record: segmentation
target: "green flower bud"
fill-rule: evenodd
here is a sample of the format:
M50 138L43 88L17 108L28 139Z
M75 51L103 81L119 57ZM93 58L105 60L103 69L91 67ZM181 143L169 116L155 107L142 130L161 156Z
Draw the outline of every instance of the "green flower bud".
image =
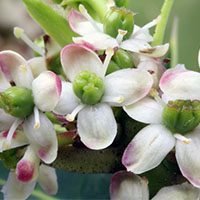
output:
M184 100L177 100L175 101L169 101L166 107L164 108L163 113L163 121L164 125L168 128L174 133L178 133L185 134L191 131L200 124L200 101L194 100L196 101Z
M117 65L118 65L120 69L127 68L132 68L134 65L133 58L130 53L124 50L120 49L118 49L115 53L112 59L114 60Z
M0 107L6 112L12 115L13 116L20 118L24 118L32 114L34 107L34 99L33 101L32 91L29 89L21 87L14 86L9 88L0 94Z
M112 60L111 60L108 66L106 74L109 74L118 70L120 70L119 66Z
M120 8L112 7L108 12L105 17L104 24L103 23L104 31L104 32L115 38L118 34L118 31L119 29L128 31L127 32L127 33L124 37L125 39L129 38L133 31L134 21L134 13L124 8Z
M73 89L77 97L79 97L84 104L94 105L100 101L104 92L104 87L103 80L95 74L91 72L87 71L81 71L76 77L73 83Z
M115 0L115 3L117 7L127 7L128 5L128 0Z

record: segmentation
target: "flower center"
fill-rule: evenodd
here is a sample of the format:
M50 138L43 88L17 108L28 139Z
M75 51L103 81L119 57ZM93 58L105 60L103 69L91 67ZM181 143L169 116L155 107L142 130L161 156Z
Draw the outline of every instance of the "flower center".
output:
M200 121L200 101L196 100L192 101L188 100L177 100L175 101L169 101L163 111L163 121L164 125L168 128L174 133L179 133L184 135L185 134L191 131L199 125Z
M73 82L73 88L74 92L76 95L84 104L93 105L99 102L101 99L104 93L104 85L103 80L94 73L87 71L83 71L78 74Z
M32 114L34 107L34 102L32 94L32 91L29 89L22 87L21 87L14 86L9 88L0 94L0 107L6 112L12 115L13 116L20 118L24 118Z

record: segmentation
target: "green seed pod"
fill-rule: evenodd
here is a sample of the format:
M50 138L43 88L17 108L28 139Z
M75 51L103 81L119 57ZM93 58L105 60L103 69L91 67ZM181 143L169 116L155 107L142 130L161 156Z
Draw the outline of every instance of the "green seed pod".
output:
M126 39L130 37L133 31L134 23L134 13L124 8L122 8L112 7L108 12L105 17L104 24L103 23L104 32L115 38L117 37L119 29L127 31L127 34L123 37Z
M0 94L0 107L6 112L12 115L13 116L20 118L24 118L27 117L32 114L34 107L34 102L32 94L32 91L29 89L21 87L14 86L9 88Z
M174 101L169 101L166 107L164 108L163 113L163 121L164 125L168 128L174 133L178 133L185 134L191 131L199 125L200 121L200 101L194 100L196 101L184 100L178 100Z
M112 60L111 60L108 66L106 74L109 74L118 70L120 70L119 66Z
M82 103L90 105L93 105L99 102L101 99L104 92L104 87L103 80L94 73L87 71L83 71L78 74L73 82L73 89L77 97L81 99Z
M120 49L118 49L115 53L112 59L114 60L117 65L118 65L120 69L128 68L132 68L134 65L133 58L130 53L124 50Z

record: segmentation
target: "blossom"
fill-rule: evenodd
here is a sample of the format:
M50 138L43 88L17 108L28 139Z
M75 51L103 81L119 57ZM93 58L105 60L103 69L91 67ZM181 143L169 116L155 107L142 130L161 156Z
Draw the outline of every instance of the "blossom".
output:
M79 8L80 12L75 10L71 10L68 16L68 21L71 28L74 32L78 33L82 37L73 37L73 42L80 44L87 44L91 48L104 50L108 48L112 48L119 47L125 50L138 53L145 55L150 55L154 56L160 52L162 54L167 51L169 44L153 47L149 44L153 39L149 32L149 28L155 26L159 20L158 18L147 24L141 28L135 24L133 28L133 32L129 39L122 41L127 32L126 30L118 30L118 34L116 38L114 38L107 34L103 30L103 24L96 21L89 15L83 5L80 5Z
M108 147L113 141L117 133L117 124L111 108L113 106L121 107L125 105L133 104L142 98L147 95L152 85L152 79L150 74L144 70L132 69L128 69L120 70L105 76L108 65L113 53L113 49L108 49L106 52L107 55L104 62L102 62L95 52L85 46L76 44L68 45L61 50L61 61L64 73L70 82L62 82L62 90L61 97L54 111L59 114L66 115L67 120L73 121L78 113L77 124L78 133L82 142L88 147L92 149L102 149Z
M200 163L198 159L196 159L200 148L199 139L200 125L199 127L200 118L199 120L200 82L200 74L197 72L187 70L182 66L177 66L176 68L167 70L161 78L159 86L162 92L162 100L156 91L152 91L151 94L155 99L147 97L136 103L128 107L126 111L130 117L141 122L151 124L144 128L135 136L126 149L123 155L122 161L127 170L139 174L154 168L159 165L164 158L173 148L175 145L176 158L180 169L182 173L190 182L190 183L196 187L200 187L200 181L199 177L200 167Z
M58 102L61 92L61 82L59 78L53 72L47 71L42 73L34 79L33 75L29 66L27 62L23 57L16 53L12 51L2 51L0 54L0 71L1 99L4 95L4 108L9 113L5 113L3 109L1 109L1 118L2 122L6 122L4 125L4 123L0 126L0 130L4 132L6 131L6 141L3 142L1 151L8 149L13 147L12 142L15 132L19 125L22 125L24 131L28 140L32 147L35 151L38 156L46 163L50 163L56 158L58 145L55 131L52 124L48 119L43 112L48 111L52 111ZM26 91L27 99L23 100L27 103L23 104L17 99L25 96L21 95L18 95L17 91ZM17 89L16 96L14 100L12 98L14 89ZM11 99L12 105L7 105L6 101L9 99ZM15 108L16 101L18 102L17 106ZM6 92L10 90L12 90L10 93ZM22 142L21 145L25 145ZM17 144L20 146L20 143Z
M124 200L122 199L131 200L149 200L149 198L148 181L144 178L142 178L130 172L121 171L116 173L112 176L110 187L110 194L111 200ZM165 187L160 189L156 195L151 199L154 200L168 200L172 199L177 200L188 199L192 200L199 199L200 195L200 189L196 188L189 184L189 183L186 182L181 184Z
M4 199L27 199L31 194L34 189L37 182L38 182L41 187L47 194L52 195L57 193L58 187L57 178L56 174L55 169L51 167L44 164L39 165L40 160L39 159L35 154L31 147L29 146L23 158L18 162L16 171L11 170L8 177L7 181L4 185L1 191L2 191L4 195Z

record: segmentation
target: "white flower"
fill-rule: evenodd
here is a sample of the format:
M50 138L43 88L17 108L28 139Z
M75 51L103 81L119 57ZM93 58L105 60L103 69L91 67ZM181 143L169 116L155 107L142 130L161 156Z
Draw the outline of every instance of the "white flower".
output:
M32 90L33 100L35 105L33 113L28 118L24 119L12 116L6 113L0 108L1 115L0 116L2 124L0 122L0 131L6 132L5 131L9 130L6 136L6 140L2 144L1 151L11 148L16 147L12 141L16 142L16 137L13 136L18 126L21 124L28 140L38 156L46 163L50 163L56 158L58 145L55 131L52 124L48 119L42 112L48 111L52 111L58 102L61 92L61 82L59 78L53 72L47 71L42 73L34 79L33 75L29 66L27 62L23 57L16 53L12 51L2 51L0 54L0 92L3 92L7 89L12 87L11 82L15 84L15 86ZM26 139L21 144L23 146ZM20 144L18 141L18 147Z
M189 100L190 102L194 100L199 106L200 96L200 74L197 72L187 70L181 66L177 66L176 68L167 70L160 79L160 88L163 92L161 100L157 93L152 94L156 100L147 97L140 101L132 105L125 107L126 111L131 118L144 123L151 123L147 127L143 128L133 139L125 150L122 160L123 164L126 166L127 170L139 174L156 167L173 148L175 145L176 158L182 174L196 187L200 187L200 162L197 158L200 150L200 134L199 118L192 118L187 120L188 125L184 124L185 129L181 129L184 133L173 131L168 127L167 127L163 120L163 110L168 102L178 100L180 101ZM191 120L193 121L197 119L197 120L191 130L185 131L189 128ZM199 113L198 108L194 111ZM177 125L183 128L178 123ZM175 116L174 112L173 116Z
M144 70L132 69L128 69L120 70L105 76L106 70L113 53L112 49L107 50L107 55L103 64L97 55L90 49L83 45L73 44L74 45L69 45L63 48L61 52L61 62L66 76L70 82L63 82L61 98L54 111L59 114L67 114L67 119L73 121L78 113L77 121L78 133L82 142L88 147L92 149L102 149L108 147L113 141L117 133L117 125L112 111L111 106L121 106L133 104L141 99L148 94L153 82L150 74ZM101 92L101 97L90 105L90 103L84 103L76 96L76 92L73 88L76 81L81 72L85 72L89 75L91 74L101 80L101 85L105 88L99 92ZM89 94L96 98L93 92ZM85 97L84 94L80 94ZM90 85L89 81L88 85ZM98 89L97 92L99 94Z
M116 173L112 176L110 187L110 194L111 200L125 200L123 199L130 200L149 200L148 181L130 172L121 171ZM196 200L200 198L200 190L199 190L186 182L182 184L165 187L160 189L156 195L151 199L153 200L181 200L185 199L190 200Z

